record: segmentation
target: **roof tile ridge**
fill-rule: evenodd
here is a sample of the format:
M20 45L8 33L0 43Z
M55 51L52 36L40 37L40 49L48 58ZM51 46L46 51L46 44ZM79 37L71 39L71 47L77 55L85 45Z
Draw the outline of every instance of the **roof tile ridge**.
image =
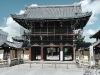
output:
M73 6L77 7L81 7L81 4L72 4L68 5L47 5L43 6L45 5L41 6L28 6L24 7L26 8L27 11L27 9L38 8L43 8L56 7L75 7Z

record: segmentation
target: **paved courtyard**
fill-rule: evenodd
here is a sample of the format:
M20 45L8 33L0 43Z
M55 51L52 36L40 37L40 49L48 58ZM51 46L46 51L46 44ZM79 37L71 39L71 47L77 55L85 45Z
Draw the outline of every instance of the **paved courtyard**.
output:
M0 68L0 75L83 75L84 70L76 67L75 65L71 65L59 64L54 65L56 64L31 64L31 67L29 63L25 63L27 64L22 64L18 66L18 65L11 67Z
M83 75L84 71L85 73L85 68L83 69L84 68L79 68L74 64L67 64L69 65L63 64L55 64L57 65L53 64L44 64L38 63L40 64L32 63L31 65L28 63L24 64L23 64L10 67L0 68L0 75ZM96 73L93 75L100 75L100 74L96 74ZM93 72L95 72L94 70Z
M47 55L47 60L59 60L59 55L51 56L50 54L48 57ZM63 58L66 60L72 60L72 56L67 56ZM39 56L36 56L36 60L37 59L41 60L41 56L37 55Z

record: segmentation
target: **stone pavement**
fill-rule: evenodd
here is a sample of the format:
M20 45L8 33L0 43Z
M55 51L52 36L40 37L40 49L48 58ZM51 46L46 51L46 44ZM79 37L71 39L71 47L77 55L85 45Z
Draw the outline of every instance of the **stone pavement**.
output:
M22 64L18 66L18 65L10 67L0 68L0 75L83 75L84 70L80 68L78 68L75 64L71 64L67 66L66 64L56 64L56 67L55 64L34 64L36 63L32 64L31 63L31 67L29 63L25 63L27 64Z
M55 55L53 56L49 55L48 57L47 55L47 60L59 60L59 55ZM67 56L63 58L66 60L71 60L72 58L72 56ZM39 56L36 56L36 60L37 59L41 60L41 56L37 55Z

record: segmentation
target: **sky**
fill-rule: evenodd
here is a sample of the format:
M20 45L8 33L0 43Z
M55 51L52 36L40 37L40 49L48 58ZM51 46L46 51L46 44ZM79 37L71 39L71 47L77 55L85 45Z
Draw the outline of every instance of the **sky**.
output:
M77 4L81 4L82 10L82 12L92 11L92 16L91 16L89 21L86 26L85 26L83 30L84 32L83 31L83 36L85 36L85 39L83 39L87 42L95 42L95 39L90 39L89 36L95 34L100 28L100 0L1 0L0 3L0 29L1 29L9 34L8 36L8 40L11 41L12 41L11 37L18 36L20 36L21 35L20 30L20 25L19 25L14 21L13 20L10 15L13 14L23 14L25 10L25 6L37 6L52 5L70 5Z

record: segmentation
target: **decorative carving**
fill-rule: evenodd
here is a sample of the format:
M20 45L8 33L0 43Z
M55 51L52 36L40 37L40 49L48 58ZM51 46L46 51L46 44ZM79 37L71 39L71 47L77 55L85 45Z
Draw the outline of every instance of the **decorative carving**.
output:
M71 45L67 43L66 42L65 46L73 46Z
M55 45L52 43L50 43L49 46L52 47Z
M62 40L62 36L60 36L61 41Z
M43 27L43 22L40 22L41 27Z
M42 36L40 36L41 41L42 40Z
M60 26L62 27L62 23L63 24L61 20L60 22Z
M39 46L38 43L35 43L31 46Z

